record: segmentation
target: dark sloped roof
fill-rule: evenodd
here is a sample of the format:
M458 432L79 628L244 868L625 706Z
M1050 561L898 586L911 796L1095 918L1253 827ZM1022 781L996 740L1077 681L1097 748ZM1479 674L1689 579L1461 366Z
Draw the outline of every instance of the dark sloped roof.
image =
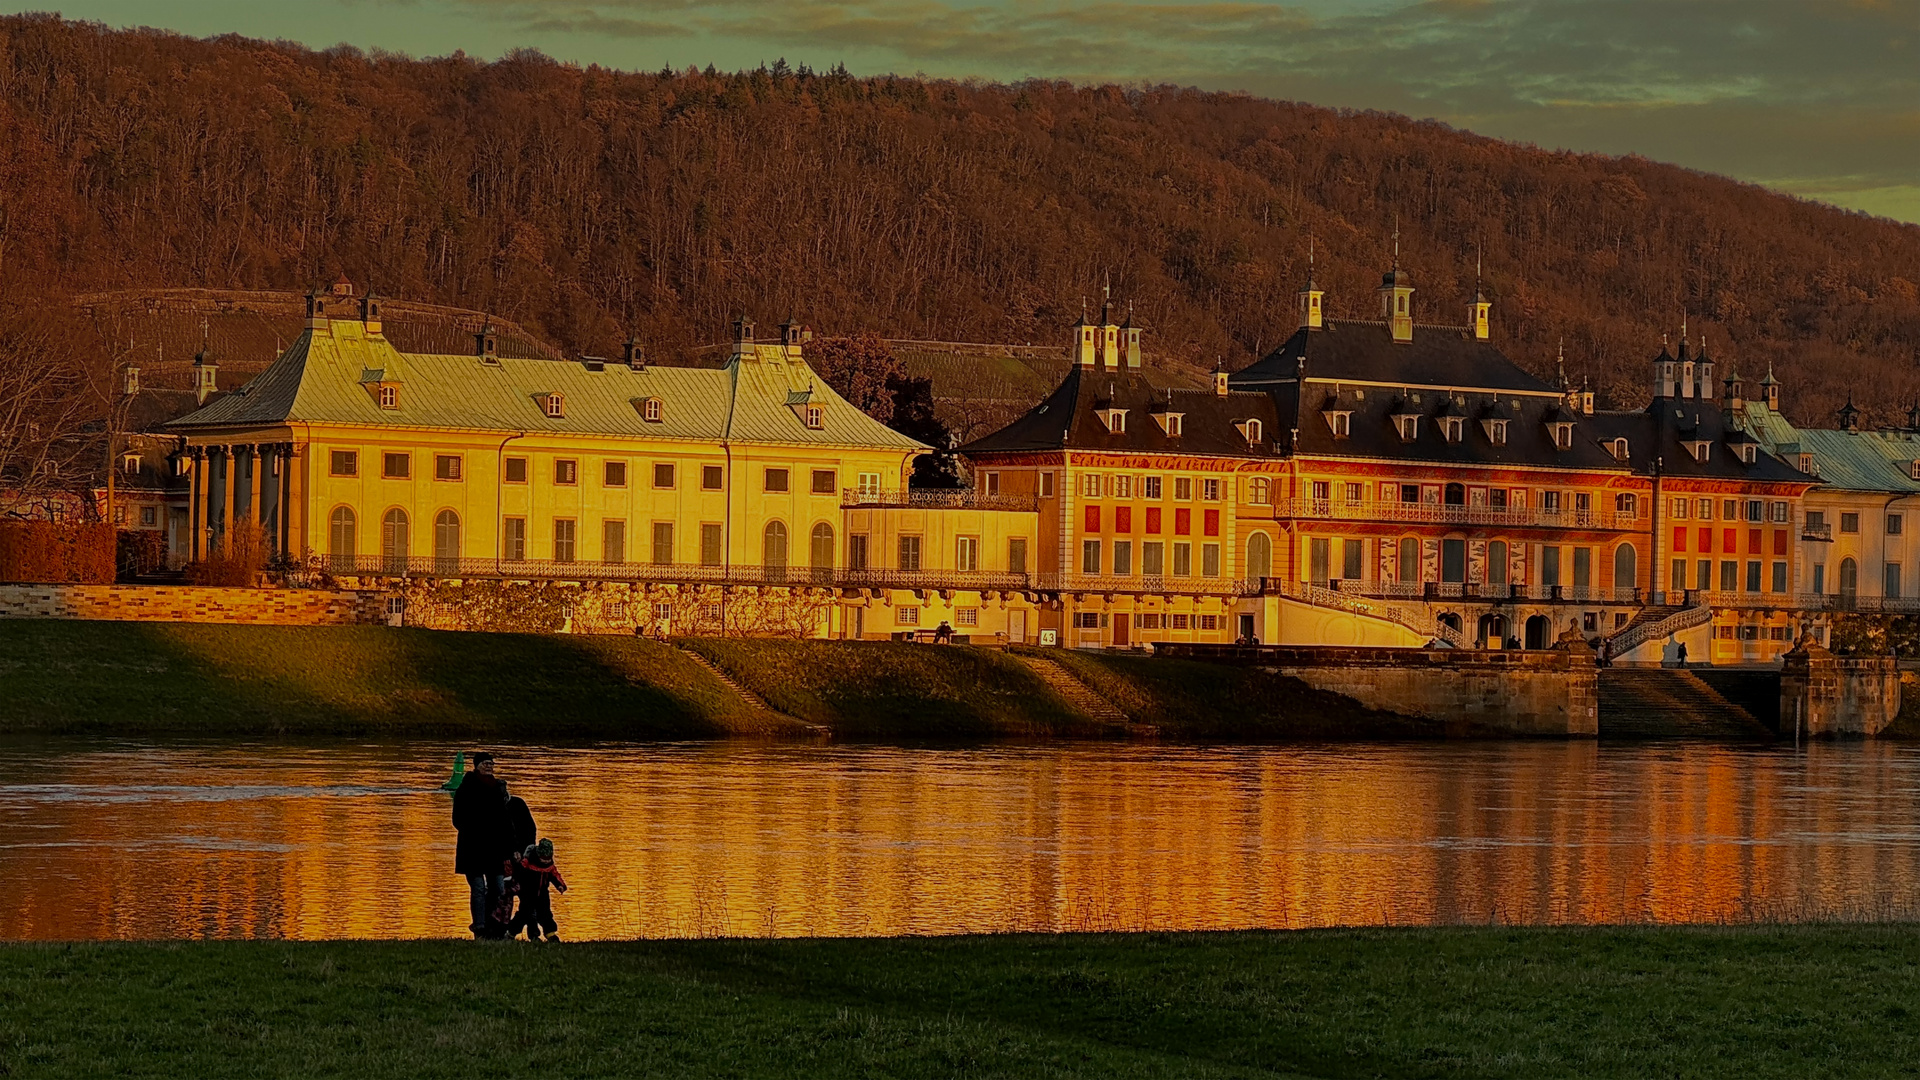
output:
M1305 374L1308 379L1362 382L1393 385L1508 390L1536 393L1555 393L1554 388L1518 366L1488 341L1476 339L1467 329L1416 325L1411 342L1396 343L1384 323L1329 320L1323 330L1300 329L1277 349L1232 377L1235 388L1255 389L1266 383L1296 377L1303 356Z
M1211 390L1157 388L1139 369L1111 369L1075 366L1047 398L1003 429L960 447L962 452L977 454L1071 449L1262 458L1275 456L1272 440L1285 435L1269 394L1236 392L1218 396ZM1110 433L1096 410L1104 408L1124 409L1128 413L1124 433ZM1168 436L1151 415L1162 410L1183 414L1181 436ZM1250 447L1235 424L1256 418L1263 426L1263 441Z
M1646 410L1635 412L1601 412L1585 419L1585 425L1602 441L1624 436L1628 441L1629 461L1635 474L1651 475L1657 459L1662 477L1739 480L1753 482L1814 483L1815 479L1763 449L1754 464L1741 463L1735 446L1749 438L1728 423L1718 404L1697 399L1662 398L1654 400ZM1698 462L1682 443L1701 439L1713 443L1707 462Z
M1337 438L1320 405L1310 406L1299 418L1298 453L1305 455L1395 460L1431 464L1474 464L1612 470L1622 467L1599 446L1587 418L1575 415L1557 399L1498 393L1485 390L1452 392L1414 389L1342 388L1337 395L1340 410L1350 412L1348 437ZM1554 444L1549 417L1575 422L1573 446L1563 451ZM1395 415L1419 415L1417 437L1410 442L1401 438ZM1449 443L1440 420L1450 416L1463 419L1463 440ZM1508 420L1505 445L1495 444L1484 422L1499 419ZM1327 396L1318 385L1309 385L1314 402L1324 402ZM1291 386L1276 387L1283 406Z

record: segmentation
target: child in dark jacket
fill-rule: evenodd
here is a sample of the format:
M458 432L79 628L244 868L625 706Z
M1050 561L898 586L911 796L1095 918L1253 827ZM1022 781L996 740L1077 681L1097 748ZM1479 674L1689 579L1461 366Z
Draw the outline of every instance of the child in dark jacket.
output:
M541 838L537 844L530 846L512 859L512 874L519 898L519 908L510 925L507 936L514 938L522 927L526 928L530 940L541 941L543 929L547 940L558 941L557 926L551 907L550 887L565 893L568 887L554 860L554 849L551 839Z

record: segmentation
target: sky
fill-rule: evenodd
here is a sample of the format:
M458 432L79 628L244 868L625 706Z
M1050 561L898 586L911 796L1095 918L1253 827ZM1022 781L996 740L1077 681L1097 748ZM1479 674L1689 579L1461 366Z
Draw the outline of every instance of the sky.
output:
M1010 81L1038 77L1090 82L1172 83L1343 107L1388 110L1543 147L1649 157L1920 224L1920 0L904 0L138 0L67 0L61 14L116 26L151 25L198 36L232 33L326 47L342 42L424 57L456 51L492 59L513 48L534 47L559 60L634 70L688 67L750 68L779 59L823 69L842 62L857 75L892 73Z

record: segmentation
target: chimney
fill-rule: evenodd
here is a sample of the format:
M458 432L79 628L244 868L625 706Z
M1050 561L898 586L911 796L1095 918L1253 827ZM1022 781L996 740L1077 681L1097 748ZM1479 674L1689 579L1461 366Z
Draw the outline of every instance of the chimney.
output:
M635 371L644 371L646 367L643 346L631 335L623 345L623 359L629 368Z
M136 365L129 364L123 368L123 386L122 390L123 396L130 397L137 395L140 391L140 368Z
M380 301L370 289L360 302L360 318L364 325L366 333L371 336L382 335L382 323L380 309Z
M327 325L327 298L316 288L310 288L305 298L307 329L325 329Z
M497 345L497 333L488 318L483 324L482 328L475 336L475 343L476 355L486 363L497 363L498 356Z
M1216 396L1226 396L1229 391L1229 375L1217 365L1213 373L1213 388Z
M1475 295L1469 306L1469 325L1476 340L1486 341L1489 336L1489 320L1490 302L1480 290L1476 289Z

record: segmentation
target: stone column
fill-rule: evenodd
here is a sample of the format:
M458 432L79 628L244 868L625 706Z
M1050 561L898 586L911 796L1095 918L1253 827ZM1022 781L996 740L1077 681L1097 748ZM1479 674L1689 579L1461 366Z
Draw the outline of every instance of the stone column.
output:
M262 465L263 456L261 447L258 443L247 448L249 491L249 498L247 520L249 524L262 524L266 521L264 501L263 497L265 493Z
M203 471L205 456L201 448L196 447L188 449L190 487L189 510L189 562L194 563L200 562L202 551L203 529L202 523L204 519L203 502L207 494L206 483Z
M283 555L289 552L291 539L291 520L293 453L293 445L289 443L278 446L277 458L280 466L279 493L276 506L279 550Z
M220 448L221 458L221 472L220 489L222 503L216 528L216 539L221 552L228 551L232 524L236 520L235 505L238 489L234 467L237 457L237 447L230 445Z

